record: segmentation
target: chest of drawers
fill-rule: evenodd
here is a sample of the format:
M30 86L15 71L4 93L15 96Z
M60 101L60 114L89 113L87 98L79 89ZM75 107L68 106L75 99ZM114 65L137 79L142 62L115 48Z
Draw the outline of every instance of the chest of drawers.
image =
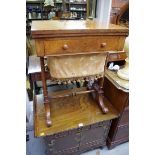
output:
M110 101L118 111L119 111L120 115L117 119L113 120L111 126L108 136L107 143L108 148L111 149L120 144L124 142L130 141L129 140L129 93L127 92L123 92L123 91L116 88L106 77L105 80L105 86L108 85L109 87L105 90L106 95ZM111 93L115 94L113 98L111 98L112 94Z
M120 144L124 142L130 141L129 140L129 90L127 89L128 87L128 81L123 80L118 77L116 73L108 70L106 70L104 82L104 91L105 95L109 100L114 107L116 108L120 115L118 118L113 120L111 125L107 140L107 145L109 149L111 149ZM120 61L124 60L126 57L125 53L115 53L110 55L109 56L109 61L114 61L112 62ZM119 59L117 58L120 57ZM127 88L124 87L126 86Z
M47 151L46 149L47 154L52 155L50 154L57 155L58 155L77 154L100 147L104 147L106 145L106 141L108 134L111 122L112 121L103 121L105 122L101 122L94 124L89 125L82 128L81 129L79 128L71 130L65 132L50 136L45 137L44 139L47 145Z

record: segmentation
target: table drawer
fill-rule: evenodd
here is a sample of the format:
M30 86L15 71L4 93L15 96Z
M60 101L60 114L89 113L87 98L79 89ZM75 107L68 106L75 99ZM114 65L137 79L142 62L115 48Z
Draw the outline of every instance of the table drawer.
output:
M58 38L54 39L44 40L44 49L45 55L57 55L61 54L68 55L78 53L83 53L92 52L103 51L118 50L122 50L123 48L125 37L121 36L103 36L99 37L80 37L62 38Z

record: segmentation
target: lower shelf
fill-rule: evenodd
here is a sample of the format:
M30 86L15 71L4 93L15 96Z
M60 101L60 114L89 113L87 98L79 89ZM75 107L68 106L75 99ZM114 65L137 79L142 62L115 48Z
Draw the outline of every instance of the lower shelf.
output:
M51 118L53 123L51 127L46 127L45 112L43 101L43 95L39 95L35 96L34 103L34 108L35 136L38 137L43 136L47 146L47 150L46 153L50 155L64 155L73 154L71 155L79 154L86 151L105 146L111 123L111 120L118 117L118 113L106 98L103 99L106 106L108 107L109 111L107 114L104 114L97 103L90 94L84 94L71 97L66 97L57 99L53 99L50 104L51 112ZM66 89L64 92L65 93Z
M107 107L108 107L109 111L107 114L103 114L99 106L96 101L94 101L91 95L92 94L83 94L85 95L80 95L72 97L68 97L56 99L53 99L50 105L51 105L51 115L52 123L53 123L51 127L47 127L46 124L45 117L45 113L43 101L43 95L39 95L35 96L34 105L34 113L35 119L34 117L35 127L35 136L37 137L50 135L69 130L84 127L92 124L109 120L111 120L118 117L118 112L117 112L106 98L104 98L104 102Z

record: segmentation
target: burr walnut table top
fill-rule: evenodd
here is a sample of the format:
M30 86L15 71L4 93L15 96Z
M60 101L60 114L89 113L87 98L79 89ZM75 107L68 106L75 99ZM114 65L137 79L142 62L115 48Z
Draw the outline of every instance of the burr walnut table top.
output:
M105 114L103 114L99 107L99 106L96 101L93 100L91 95L90 94L84 95L86 94L83 95L79 95L72 97L60 98L55 100L55 99L52 100L51 109L51 115L53 123L54 124L50 127L46 127L45 112L43 102L43 95L37 95L34 100L35 104L34 110L35 118L34 116L35 128L35 136L39 137L42 136L50 135L61 132L73 129L78 128L81 122L83 126L85 126L96 123L102 121L110 120L115 118L118 117L118 113L109 102L105 97L104 100L105 105L109 108L109 113Z
M128 35L128 29L125 27L120 26L112 24L108 24L110 25L107 27L105 27L99 23L95 21L89 20L67 21L69 20L44 20L40 21L34 21L33 20L31 29L32 35L32 37L35 38L42 37L40 38L46 37L44 38L55 36L58 34L62 36L64 34L72 35L83 34L83 35L90 34L88 35L96 34L101 35L106 33L109 35Z

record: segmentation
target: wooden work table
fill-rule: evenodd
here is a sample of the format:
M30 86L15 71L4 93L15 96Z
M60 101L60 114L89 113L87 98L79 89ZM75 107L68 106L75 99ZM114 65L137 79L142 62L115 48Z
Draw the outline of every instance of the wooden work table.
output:
M112 95L106 92L109 90L107 88L105 91L109 98L108 100L105 96L104 101L110 110L109 114L103 115L102 112L90 95L82 95L71 98L62 98L56 101L56 99L51 105L53 120L53 126L49 128L46 125L44 104L43 103L43 95L39 95L35 96L34 104L34 108L35 136L40 138L40 136L44 137L48 147L47 152L51 153L52 148L54 149L53 152L59 152L59 151L63 154L65 154L61 152L65 148L67 153L76 152L81 152L102 146L106 145L106 135L108 139L107 145L112 148L122 142L122 141L117 142L113 143L109 143L109 139L114 136L111 135L116 133L117 126L115 125L118 121L123 119L122 118L114 119L121 114L122 117L122 114L124 102L122 102L120 106L118 102L114 102L116 98L112 99L113 100L112 104L108 101L111 100ZM41 69L40 65L39 58L35 56L31 56L29 60L29 74L34 76L33 80L36 81L41 80ZM118 90L122 91L124 89L114 80L118 77L113 72L106 69L105 71L105 75L107 78L105 82L105 87L110 89L112 85L114 90ZM120 60L127 58L124 53L120 53L112 52L114 53L109 55L109 61ZM111 137L110 134L108 137L108 130L104 133L104 126L109 127L105 123L110 120L113 119L112 124L112 130L110 127L110 131ZM88 135L84 139L84 141L86 138L88 143L84 142L84 147L79 145L84 135ZM105 137L102 140L98 137L103 137L101 136ZM113 73L107 75L107 71L108 72ZM115 97L120 95L113 95ZM81 128L79 125L82 123ZM110 93L116 93L114 91ZM91 134L95 132L97 134ZM81 136L81 140L80 140L79 136ZM39 77L35 75L39 75ZM92 143L90 142L95 141Z
M85 55L95 53L102 53L113 50L118 51L123 50L125 40L128 35L128 29L120 26L111 24L107 27L105 27L97 21L93 20L85 20L73 21L63 20L59 21L53 20L45 21L33 21L31 29L32 38L35 39L36 52L38 57L40 57L41 67L41 76L43 84L43 90L45 107L46 111L47 125L49 127L53 124L50 116L51 115L48 95L46 83L46 74L45 70L44 57L55 56L74 55L81 54ZM105 114L108 110L104 105L101 94L102 90L101 90L103 79L100 78L99 86L92 88L97 90L98 96L98 103L102 109Z
M108 137L107 141L107 145L109 149L111 149L116 146L124 142L127 142L129 139L129 81L124 80L119 78L116 73L117 72L106 70L105 74L104 85L104 91L105 95L109 100L114 107L116 108L120 115L118 118L113 120L111 126Z

